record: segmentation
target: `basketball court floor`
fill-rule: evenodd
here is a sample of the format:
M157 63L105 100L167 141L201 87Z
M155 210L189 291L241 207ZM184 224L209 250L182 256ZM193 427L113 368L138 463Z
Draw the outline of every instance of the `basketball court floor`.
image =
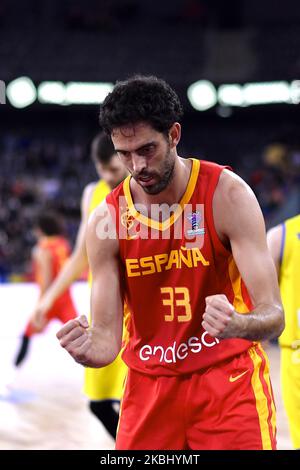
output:
M90 449L114 449L114 443L103 427L88 409L88 402L82 392L83 376L83 368L75 363L69 355L60 347L55 335L60 326L59 322L53 322L44 333L34 338L28 357L17 371L11 366L20 337L35 302L37 293L35 286L21 285L8 285L0 287L1 311L0 352L1 361L0 372L0 450L48 449L52 450L67 449L77 450ZM278 449L291 449L286 417L284 412L280 394L279 367L279 350L277 346L269 344L267 348L271 363L271 372L277 409ZM78 283L72 290L79 313L86 313L85 309L89 302L87 286L83 283Z

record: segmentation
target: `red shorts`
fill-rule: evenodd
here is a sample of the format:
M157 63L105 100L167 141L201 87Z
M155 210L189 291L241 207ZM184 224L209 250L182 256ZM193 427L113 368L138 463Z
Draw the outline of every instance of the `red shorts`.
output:
M145 375L131 369L128 374L124 396L122 400L116 446L117 450L187 450L251 450L276 449L275 409L269 375L269 362L261 346L257 344L235 358L192 374L171 377Z
M64 295L57 300L49 311L48 311L46 316L47 322L45 326L53 319L59 319L63 324L72 319L76 318L78 315L70 294L66 294L68 295ZM25 334L28 338L36 332L36 331L33 325L29 321L25 330Z

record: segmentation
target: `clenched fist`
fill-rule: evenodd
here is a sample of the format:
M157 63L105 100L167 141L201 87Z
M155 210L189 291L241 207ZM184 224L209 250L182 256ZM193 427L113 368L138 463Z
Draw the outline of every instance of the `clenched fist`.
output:
M114 333L109 328L101 327L90 327L87 319L84 315L68 322L60 329L56 335L60 342L60 345L67 350L74 360L80 364L90 367L98 368L106 366L112 362L116 357L120 350L121 344L121 333L120 336L120 341L117 341Z
M227 298L224 294L219 294L206 297L206 307L205 312L203 316L202 327L213 337L217 337L221 338L230 337L234 336L231 323L233 323L235 318L235 310L232 304L231 305Z
M81 364L87 364L91 359L91 350L92 342L90 333L88 329L89 327L88 321L85 316L81 316L77 318L69 321L60 329L56 335L60 342L60 345L68 351L71 356L75 359L75 361Z

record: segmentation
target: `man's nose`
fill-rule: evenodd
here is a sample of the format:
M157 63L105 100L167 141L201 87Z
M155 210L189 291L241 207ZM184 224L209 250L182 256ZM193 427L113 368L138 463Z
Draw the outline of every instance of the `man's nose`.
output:
M139 155L137 155L133 153L132 156L132 165L134 173L140 174L138 173L140 173L145 169L147 168L147 163L145 158Z

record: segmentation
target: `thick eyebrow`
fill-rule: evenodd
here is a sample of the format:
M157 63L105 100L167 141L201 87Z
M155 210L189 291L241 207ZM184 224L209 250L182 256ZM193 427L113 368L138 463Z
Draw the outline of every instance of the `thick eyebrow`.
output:
M151 141L149 142L145 144L144 144L138 148L133 150L133 152L139 152L145 148L151 146L151 145L155 145L156 143L155 141ZM115 147L115 152L125 153L130 151L127 150L117 149L116 149Z

